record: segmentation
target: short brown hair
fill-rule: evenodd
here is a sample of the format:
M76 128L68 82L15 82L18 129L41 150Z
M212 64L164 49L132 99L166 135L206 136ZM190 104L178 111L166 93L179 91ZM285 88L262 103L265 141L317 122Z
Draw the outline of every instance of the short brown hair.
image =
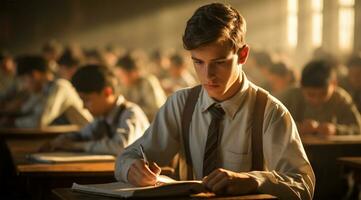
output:
M191 50L199 47L206 44L213 42L222 40L231 42L233 49L237 50L243 46L245 42L246 27L246 23L245 19L241 16L237 10L228 5L223 4L219 3L213 3L211 4L205 5L197 9L191 18L188 20L184 35L183 36L183 45L186 50Z

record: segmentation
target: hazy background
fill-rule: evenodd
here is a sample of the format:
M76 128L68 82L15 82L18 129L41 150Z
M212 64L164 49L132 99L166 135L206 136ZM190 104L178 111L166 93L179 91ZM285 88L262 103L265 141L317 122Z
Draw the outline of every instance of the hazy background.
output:
M64 0L60 1L48 0L34 0L30 1L22 0L0 0L0 49L6 49L15 54L28 52L39 51L42 44L50 39L56 39L65 45L70 43L75 42L86 48L91 48L110 44L130 48L138 48L146 50L152 50L158 48L182 48L181 38L187 20L200 5L215 1L195 0ZM298 33L298 46L290 47L287 34L288 0L229 0L217 2L226 2L237 8L246 19L248 26L246 40L252 48L261 48L272 51L283 51L294 57L296 63L301 63L309 58L315 48L311 43L311 33L310 8L311 0L299 0L298 7L298 29L294 30ZM323 42L322 46L331 52L345 54L350 52L339 52L337 38L337 24L335 20L338 0L323 0ZM360 36L353 38L354 45L353 50L360 50ZM360 0L355 0L355 19L360 18L359 12ZM359 26L361 20L355 20L355 36L360 35Z

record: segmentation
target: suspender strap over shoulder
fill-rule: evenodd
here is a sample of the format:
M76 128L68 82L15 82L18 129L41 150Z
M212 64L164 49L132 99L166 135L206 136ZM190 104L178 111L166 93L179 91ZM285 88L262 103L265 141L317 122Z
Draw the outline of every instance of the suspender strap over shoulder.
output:
M252 165L251 170L254 171L254 170L261 171L265 169L264 165L263 146L263 129L264 113L266 105L268 98L268 92L264 90L259 88L256 95L256 101L253 109L252 130L251 135L252 157ZM182 135L186 160L187 168L187 179L192 181L193 177L193 166L191 156L189 141L189 130L192 117L201 89L201 84L192 88L186 100L184 109L182 115Z
M202 87L203 86L199 85L192 88L186 100L184 109L182 115L182 132L184 147L186 159L187 169L187 179L192 181L193 177L193 166L192 162L191 157L189 142L189 132L190 124L194 110L196 104Z
M256 95L256 99L253 112L252 129L252 140L251 138L252 144L251 143L252 149L252 164L251 171L262 171L266 168L264 167L263 140L263 128L264 114L267 101L268 97L268 92L264 90L259 88Z

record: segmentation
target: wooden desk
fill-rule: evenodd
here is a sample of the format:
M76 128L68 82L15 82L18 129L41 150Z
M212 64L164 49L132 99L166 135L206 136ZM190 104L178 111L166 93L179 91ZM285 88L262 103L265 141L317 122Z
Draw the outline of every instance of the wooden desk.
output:
M29 138L39 137L43 137L41 138L48 137L54 137L60 134L72 132L76 132L80 130L80 127L75 125L62 125L60 126L52 126L40 128L0 128L0 138L26 138L31 137Z
M87 194L73 191L69 188L59 188L53 190L53 196L55 199L66 200L111 200L118 199L116 198ZM277 198L271 195L265 194L257 194L255 195L234 196L230 197L205 197L207 196L199 197L194 196L190 197L178 197L160 198L163 200L196 200L203 199L221 200L272 200L277 199ZM160 199L158 198L145 198L148 199Z
M27 193L31 195L33 199L48 199L51 194L51 189L62 187L71 187L73 182L81 183L85 184L110 182L115 181L114 176L114 162L99 162L91 163L93 162L77 163L67 163L45 164L34 163L26 159L26 154L36 152L39 147L49 139L19 140L21 139L9 139L5 141L9 150L16 173L21 181L25 183Z
M361 140L349 141L345 140L339 141L331 141L323 138L312 136L307 137L302 137L302 140L305 150L310 161L316 176L316 186L314 199L341 199L345 192L345 188L347 188L346 180L341 178L340 174L341 168L337 160L339 157L352 156L361 156Z

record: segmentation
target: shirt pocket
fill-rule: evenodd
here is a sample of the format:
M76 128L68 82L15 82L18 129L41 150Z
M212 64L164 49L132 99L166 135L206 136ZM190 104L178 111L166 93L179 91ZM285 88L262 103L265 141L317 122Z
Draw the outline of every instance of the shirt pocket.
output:
M251 153L247 152L244 152L240 153L228 150L225 150L223 157L223 167L228 170L234 171L236 172L249 171L249 170L251 166Z

